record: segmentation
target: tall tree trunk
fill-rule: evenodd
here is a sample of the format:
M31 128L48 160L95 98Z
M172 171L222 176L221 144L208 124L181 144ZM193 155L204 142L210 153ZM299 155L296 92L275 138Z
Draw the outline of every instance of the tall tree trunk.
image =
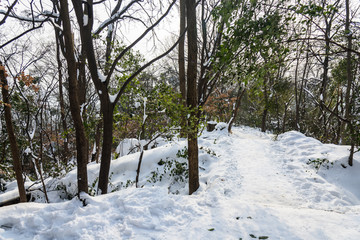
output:
M76 139L77 159L77 164L78 192L88 192L87 166L88 160L88 148L87 139L83 122L81 117L80 104L78 96L77 72L76 63L74 52L74 44L71 29L70 19L69 15L68 2L67 0L60 0L60 15L62 19L63 23L63 32L65 40L66 51L65 55L67 62L68 67L69 83L69 91L70 109L72 116L75 128Z
M301 79L301 82L298 97L298 109L296 109L297 120L296 121L298 125L298 131L302 130L301 129L300 122L303 118L304 117L303 115L304 111L303 110L305 107L305 98L303 98L305 83L306 77L307 79L309 60L309 41L307 44L306 56L305 59L305 63Z
M354 143L354 128L352 124L351 109L352 109L351 92L353 82L352 69L351 48L352 50L352 36L350 28L350 13L349 0L345 0L346 8L346 16L345 29L345 33L347 37L347 62L346 66L347 78L347 86L345 98L345 119L349 122L347 123L350 135L350 145L351 143L350 154L348 160L348 165L353 166Z
M322 105L325 105L327 101L327 89L329 82L329 78L328 74L329 72L330 52L331 48L330 47L330 37L332 22L332 18L330 18L325 20L325 36L324 34L325 42L325 49L323 65L323 73L322 80L319 93L320 95L320 106L319 119L319 123L320 129L324 129L322 131L324 140L327 140L328 136L327 125L327 121L325 107Z
M189 174L189 193L190 195L198 189L199 185L198 158L198 143L197 136L198 132L197 121L197 108L198 104L197 89L197 85L196 81L197 77L197 38L196 15L196 4L195 0L186 0L187 19L188 27L188 57L187 80L187 104L191 112L190 115L188 124L189 128L188 139L188 152Z
M178 54L179 76L180 91L182 98L183 104L186 108L186 85L185 64L185 35L179 40ZM180 36L185 31L186 23L186 8L185 1L187 0L180 0ZM181 137L185 137L186 135L186 131L185 131L187 124L186 120L186 116L183 116L181 122L181 134L180 132Z
M60 34L58 29L55 29L56 37L56 56L58 65L59 85L59 94L60 114L62 126L63 131L61 132L65 133L64 140L63 151L62 149L61 157L64 164L68 163L67 162L67 159L69 155L68 140L69 140L67 130L68 132L67 126L65 110L64 96L63 89L63 82L62 65L60 57L60 38Z
M8 89L8 85L5 73L5 68L0 61L0 83L2 90L3 101L5 110L5 115L6 127L9 139L14 168L15 171L18 188L20 198L20 202L27 202L26 193L24 185L24 180L22 174L22 169L19 151L14 130L13 128L11 110L9 95Z

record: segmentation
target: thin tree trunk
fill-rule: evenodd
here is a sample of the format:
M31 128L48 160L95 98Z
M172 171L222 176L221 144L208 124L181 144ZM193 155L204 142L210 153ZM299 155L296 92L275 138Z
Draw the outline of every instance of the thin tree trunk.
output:
M94 145L95 143L95 152L92 153L92 157L91 162L95 161L97 164L99 160L100 144L101 137L101 133L102 119L97 125L96 130L95 141Z
M305 98L302 97L304 92L305 80L307 75L309 62L309 41L308 43L306 53L304 69L303 70L301 81L301 83L298 96L298 109L296 109L296 115L298 115L297 119L296 121L298 126L297 127L299 132L301 130L300 121L304 117L302 113L304 112L303 110L305 107Z
M46 187L43 176L42 169L40 163L41 162L43 162L43 107L40 112L40 145L39 160L36 156L34 159L35 159L35 167L36 167L40 177L41 182L42 182L44 194L45 196L46 202L49 203L49 200L47 192ZM40 158L40 162L39 161Z
M268 98L267 81L267 77L265 77L264 82L264 109L262 114L262 118L261 131L264 132L266 131L266 122L268 111Z
M295 93L295 116L294 129L297 131L299 131L299 116L300 110L299 112L300 106L300 100L298 90L298 75L299 61L300 53L297 57L296 61L295 76L295 84L294 82L295 88L294 87Z
M183 104L186 108L186 85L185 64L185 34L180 40L179 42L178 55L179 75L180 91L182 98ZM186 9L185 0L180 0L180 36L185 31L186 23ZM181 122L181 130L180 134L182 138L186 136L186 130L185 130L187 125L186 118L187 117L183 116Z
M65 110L64 96L63 89L63 81L62 69L62 65L60 57L60 46L59 39L60 33L59 35L59 30L56 29L56 41L57 49L56 54L58 66L59 84L59 95L60 113L63 132L64 134L65 132L64 139L64 144L63 146L64 148L61 155L63 163L66 164L69 155L68 140L69 140L67 130L68 132L67 126Z
M196 81L197 77L197 38L196 15L196 4L195 0L186 0L187 19L188 27L188 58L187 81L187 105L191 111L188 124L189 128L188 139L188 152L189 174L189 193L190 195L198 189L199 185L198 158L198 144L197 137L198 131L197 122L197 108L198 104L197 89L197 85Z
M246 88L242 89L242 88L240 85L237 95L237 97L234 110L230 121L229 120L228 128L228 132L231 133L232 133L231 129L234 121L235 121L236 118L241 104L241 100L244 94L245 94Z
M14 168L19 192L20 202L27 202L26 193L24 184L24 180L22 174L22 169L19 151L14 130L13 128L11 110L7 80L5 74L5 68L0 61L0 83L2 90L2 92L5 114L6 127L9 139L13 161Z
M352 35L350 29L350 15L349 0L345 0L346 4L346 14L345 33L347 36L347 62L346 66L347 76L347 86L345 100L345 119L348 120L348 127L350 134L350 145L351 143L350 154L348 160L349 166L353 166L354 143L354 132L352 124L351 109L352 109L351 94L352 85L353 81L352 70L351 62L352 62L351 56L352 42Z
M320 88L320 99L321 103L320 105L319 120L319 124L320 128L323 128L323 137L326 141L328 137L327 124L326 112L323 105L326 104L327 100L327 88L329 83L329 79L328 72L329 74L330 53L330 49L331 51L330 44L330 37L332 21L332 18L325 20L325 37L324 35L325 41L325 51L323 65L323 77Z
M69 91L70 109L72 116L75 128L76 139L77 159L78 192L88 192L87 166L88 160L88 148L87 139L84 126L82 121L78 96L77 74L76 63L74 53L74 44L71 29L70 19L69 15L68 2L67 0L60 0L60 12L63 22L63 32L65 40L66 52L66 58L68 66L69 84Z

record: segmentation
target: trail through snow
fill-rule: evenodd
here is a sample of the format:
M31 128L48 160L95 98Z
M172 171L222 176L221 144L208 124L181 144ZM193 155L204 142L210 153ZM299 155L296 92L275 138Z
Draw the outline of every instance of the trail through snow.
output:
M238 196L242 201L250 203L256 203L266 205L299 206L302 202L302 198L297 193L294 186L288 180L285 175L281 170L280 160L283 156L279 153L273 151L273 141L268 135L260 133L257 135L246 134L246 132L240 132L235 130L234 134L230 144L234 147L229 151L225 151L222 153L227 162L225 165L228 166L224 175L228 175L230 179L238 182L229 186L239 186Z
M199 146L210 153L200 152L200 189L191 196L184 194L184 190L178 195L168 194L169 181L165 180L151 184L147 182L150 173L159 167L158 163L160 159L165 160L167 156L175 156L176 152L184 147L185 141L165 145L145 152L140 179L141 188L130 187L110 194L95 197L85 196L87 203L86 208L75 198L69 201L48 204L38 203L27 203L0 208L0 239L165 239L240 239L329 240L336 239L356 240L360 239L360 192L359 188L360 182L360 157L358 152L355 156L355 167L345 169L340 165L346 162L347 146L327 145L294 131L277 136L246 127L236 127L233 134L229 136L224 129L210 133L205 132L199 140ZM139 153L120 158L112 162L113 184L134 177ZM307 162L311 159L322 159L327 158L332 164L322 166L316 171ZM76 182L75 171L68 174L63 181L70 183ZM99 165L89 165L89 173L96 176Z

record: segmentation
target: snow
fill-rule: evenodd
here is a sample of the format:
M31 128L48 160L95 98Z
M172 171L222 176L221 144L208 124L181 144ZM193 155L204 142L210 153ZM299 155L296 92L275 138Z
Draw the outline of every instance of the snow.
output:
M111 103L114 103L118 94L119 93L117 93L113 95L109 94L109 99Z
M98 72L98 76L100 81L103 83L107 82L106 81L106 77L99 71L101 70L96 71Z
M263 133L256 129L245 127L233 127L233 134L229 135L225 123L220 123L213 132L204 132L199 139L199 158L200 188L191 196L187 195L187 183L175 180L168 172L164 173L165 165L159 165L160 160L167 161L175 160L182 163L187 161L177 155L186 147L186 140L183 139L165 143L161 146L144 152L139 182L140 188L135 188L133 184L125 185L128 180L134 181L140 152L131 154L112 161L111 168L111 186L117 186L119 190L108 194L94 197L82 193L81 199L85 199L86 206L75 197L71 200L61 199L55 191L50 192L50 204L38 203L24 203L0 208L0 223L0 239L254 239L250 236L272 239L300 240L305 239L323 240L340 239L355 240L360 239L360 173L360 154L356 153L353 167L347 166L348 146L327 145L294 130L280 135ZM64 185L68 193L76 193L76 168L61 179L46 180L53 185L55 181ZM90 184L97 178L100 164L90 163L88 169ZM15 182L7 184L8 190L0 195L12 194L16 191ZM163 175L162 181L153 182L149 181L154 172ZM315 169L316 163L320 159L325 159L324 164Z
M88 24L88 15L84 14L83 17L83 26L87 26Z
M24 150L24 154L27 155L31 154L32 153L32 149L31 151L30 147L28 147Z
M138 102L135 102L134 106L135 108L139 108L141 105L141 103L137 101Z
M131 152L137 152L140 145L140 143L138 139L132 138L130 139L125 139L120 142L115 151L118 155L119 153L119 157L127 155Z

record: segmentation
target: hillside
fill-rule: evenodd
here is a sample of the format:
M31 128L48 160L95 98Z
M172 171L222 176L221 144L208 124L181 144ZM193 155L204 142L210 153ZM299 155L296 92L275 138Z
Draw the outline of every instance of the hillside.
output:
M139 182L140 188L135 188L134 183L139 153L128 155L112 161L111 178L112 189L118 190L106 195L92 197L84 194L86 207L76 198L68 201L63 198L76 192L76 170L72 171L60 180L48 179L47 185L57 186L57 191L50 192L50 198L53 203L44 204L40 191L35 203L25 203L0 208L0 239L244 239L284 239L288 240L307 239L321 240L338 239L356 240L360 238L360 154L356 152L354 167L347 167L348 147L322 143L298 132L292 131L277 136L247 127L234 127L232 136L219 128L213 132L204 132L199 140L200 152L200 187L195 194L188 196L184 166L186 162L185 140L170 142L161 142L158 147L145 152ZM96 178L99 168L99 164L89 164L88 170L90 184L96 186ZM7 192L0 194L0 199L15 193L16 189L15 183L9 183Z

